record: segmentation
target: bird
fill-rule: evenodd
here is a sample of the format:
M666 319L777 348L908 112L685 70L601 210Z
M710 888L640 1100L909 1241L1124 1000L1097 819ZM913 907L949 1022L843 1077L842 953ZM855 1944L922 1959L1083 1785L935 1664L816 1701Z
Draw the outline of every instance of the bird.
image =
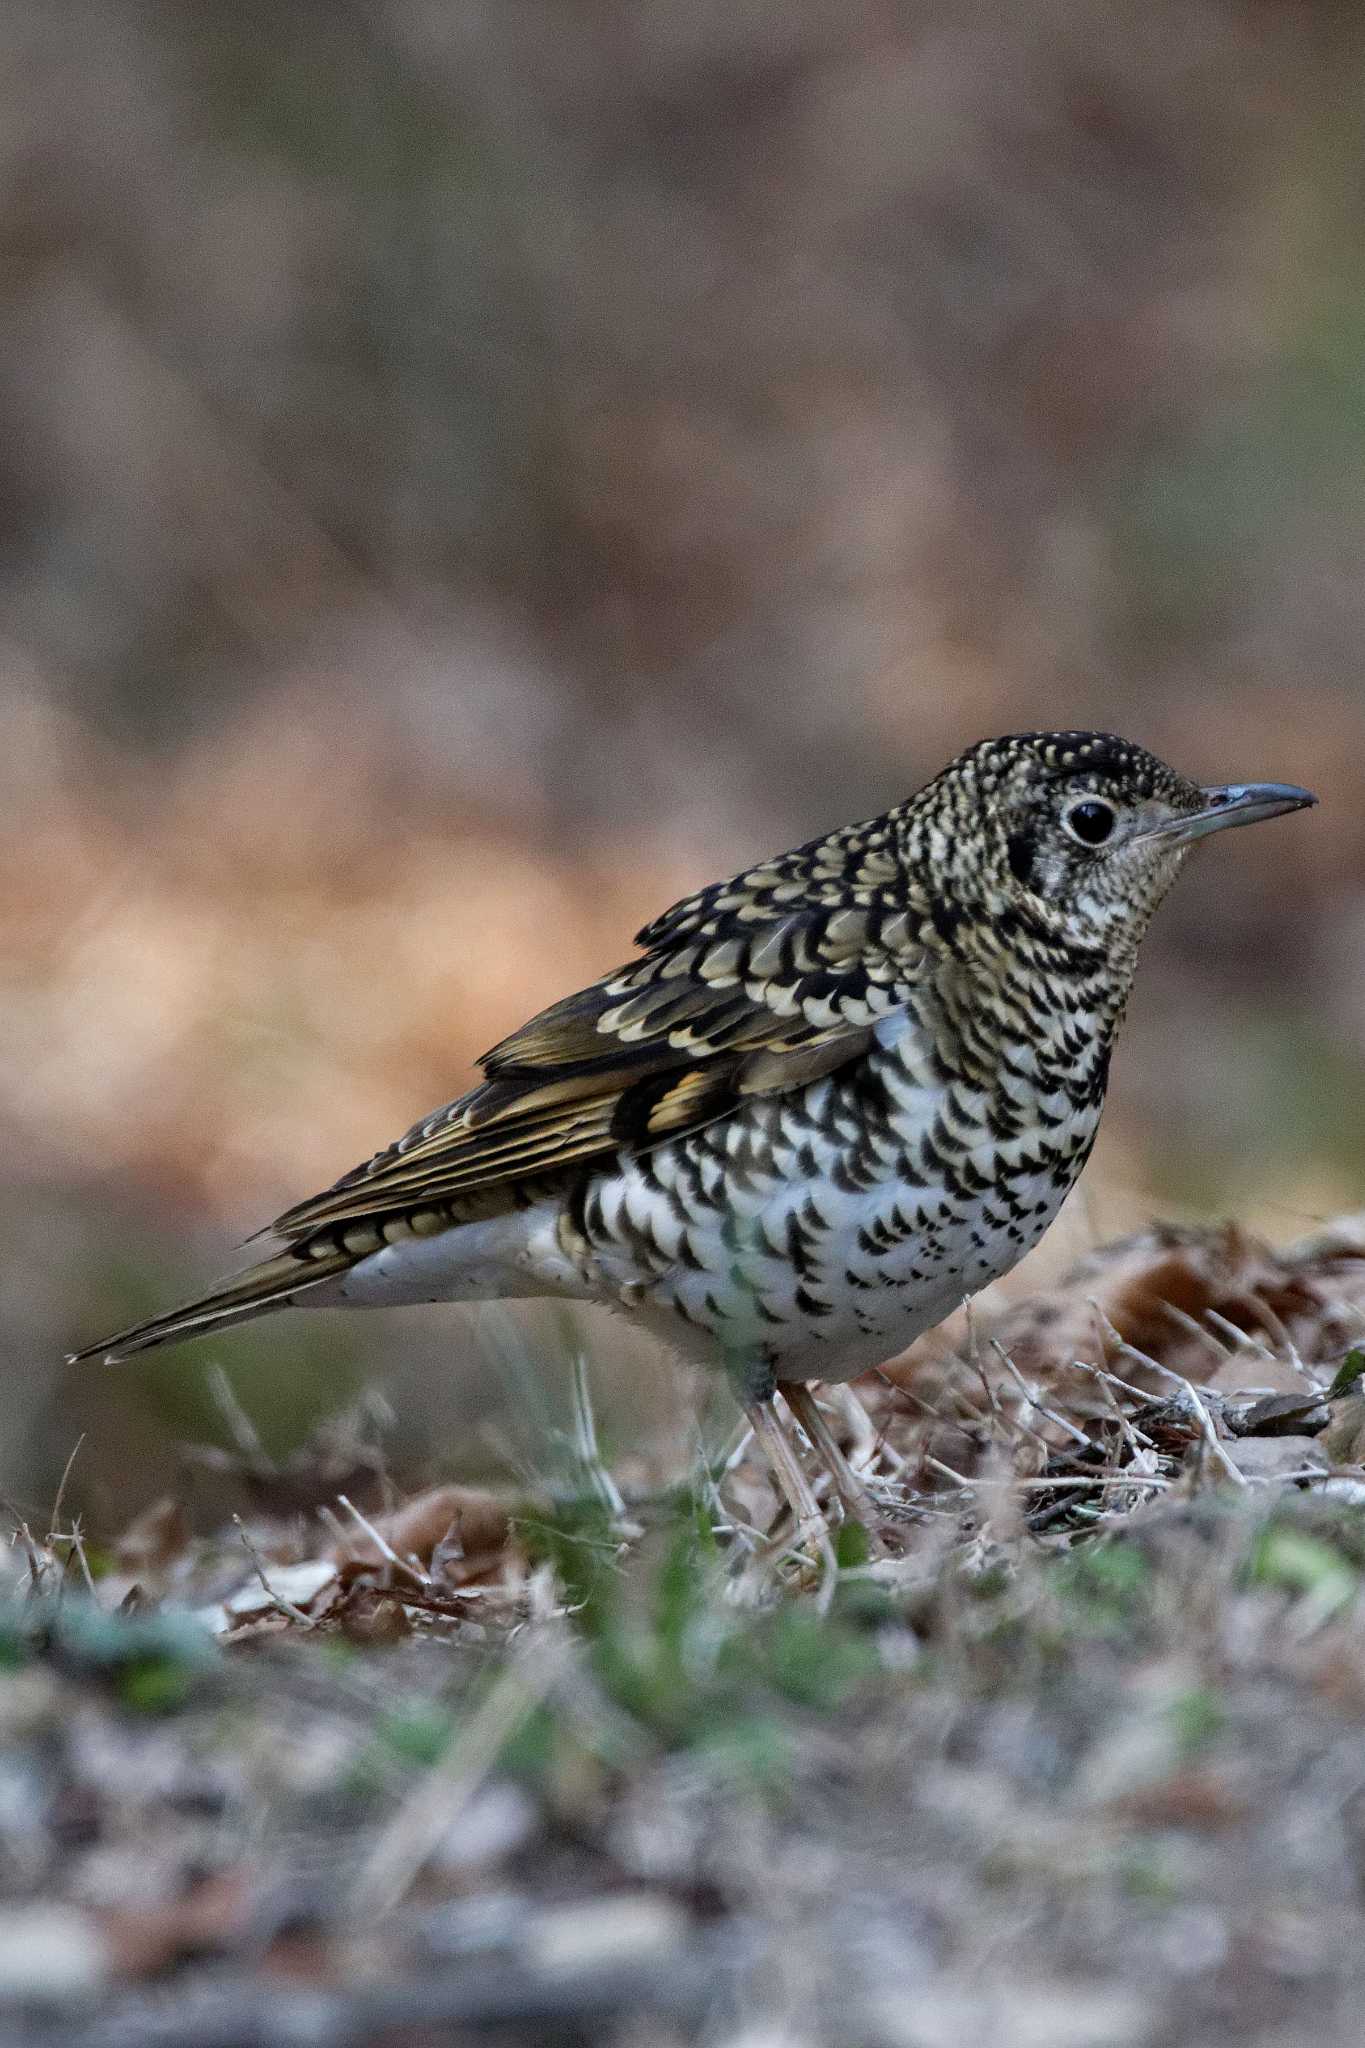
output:
M1210 834L1312 806L1310 791L1275 782L1199 787L1129 740L1096 731L1030 731L978 742L894 808L757 863L672 905L636 936L637 955L536 1015L482 1056L479 1082L271 1225L278 1248L210 1292L72 1354L117 1360L283 1309L553 1297L607 1305L664 1339L676 1356L727 1375L805 1545L829 1545L829 1524L777 1395L825 1468L842 1513L866 1523L875 1509L811 1391L880 1365L1018 1262L1046 1231L1091 1153L1143 934L1193 845Z

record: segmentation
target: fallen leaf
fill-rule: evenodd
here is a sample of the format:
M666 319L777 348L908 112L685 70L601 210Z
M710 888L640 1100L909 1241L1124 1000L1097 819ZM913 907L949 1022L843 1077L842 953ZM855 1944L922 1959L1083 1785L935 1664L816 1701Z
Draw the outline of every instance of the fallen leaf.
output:
M1148 1825L1186 1827L1209 1831L1232 1825L1245 1817L1249 1802L1213 1771L1183 1768L1120 1794L1112 1803L1112 1810Z
M104 1908L96 1916L115 1969L122 1977L150 1977L187 1955L226 1949L244 1933L249 1917L251 1893L242 1871L223 1871L205 1878L180 1898L143 1908Z
M1243 1414L1229 1414L1228 1421L1235 1432L1244 1435L1262 1436L1315 1434L1327 1425L1328 1413L1322 1394L1314 1390L1302 1393L1268 1396L1258 1401Z
M411 1633L412 1625L400 1600L385 1597L370 1590L362 1584L353 1588L340 1607L338 1616L343 1634L352 1641L373 1647L392 1643Z
M375 1529L398 1557L430 1564L439 1547L444 1578L467 1583L469 1572L451 1569L477 1556L486 1570L489 1555L497 1556L505 1546L510 1528L509 1503L482 1489L449 1485L427 1491L373 1521ZM338 1544L332 1554L344 1579L388 1563L381 1545L359 1528L345 1542Z

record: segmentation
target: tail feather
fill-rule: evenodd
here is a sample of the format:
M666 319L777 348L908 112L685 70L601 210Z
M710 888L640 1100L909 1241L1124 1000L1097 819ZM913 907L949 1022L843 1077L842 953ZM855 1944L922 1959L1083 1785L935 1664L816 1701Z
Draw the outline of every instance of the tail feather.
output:
M101 1356L106 1363L115 1364L137 1353L247 1321L289 1305L298 1296L337 1276L355 1263L353 1254L340 1247L316 1258L301 1259L295 1252L286 1252L256 1264L204 1296L139 1323L69 1355L69 1364Z

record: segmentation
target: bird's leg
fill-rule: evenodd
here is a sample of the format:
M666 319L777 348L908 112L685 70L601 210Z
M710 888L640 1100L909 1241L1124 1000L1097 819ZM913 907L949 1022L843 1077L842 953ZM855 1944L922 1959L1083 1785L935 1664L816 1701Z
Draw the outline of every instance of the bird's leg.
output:
M827 1469L845 1513L863 1525L872 1539L884 1518L865 1483L853 1470L809 1387L801 1382L783 1383L782 1391L785 1401Z
M745 1413L756 1439L768 1460L779 1488L794 1516L799 1542L818 1556L831 1570L835 1564L828 1525L789 1437L782 1425L770 1396L744 1400Z
M828 1525L792 1442L774 1406L776 1379L772 1365L744 1357L729 1360L730 1378L756 1440L765 1455L782 1496L793 1513L799 1542L820 1558L828 1570L836 1569Z

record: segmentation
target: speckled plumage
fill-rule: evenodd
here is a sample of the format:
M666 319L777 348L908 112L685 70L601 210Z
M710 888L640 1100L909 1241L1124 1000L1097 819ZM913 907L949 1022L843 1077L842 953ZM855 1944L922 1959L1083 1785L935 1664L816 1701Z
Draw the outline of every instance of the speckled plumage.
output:
M116 1356L289 1305L365 1305L552 1293L606 1303L637 1317L689 1356L727 1367L751 1404L781 1382L844 1379L889 1356L973 1291L1008 1270L1045 1231L1090 1152L1103 1102L1109 1061L1146 925L1196 835L1312 801L1276 784L1203 791L1142 750L1109 734L1036 733L983 742L883 817L838 830L681 901L638 935L641 956L538 1015L485 1056L484 1081L274 1225L285 1248L215 1294L94 1348Z

